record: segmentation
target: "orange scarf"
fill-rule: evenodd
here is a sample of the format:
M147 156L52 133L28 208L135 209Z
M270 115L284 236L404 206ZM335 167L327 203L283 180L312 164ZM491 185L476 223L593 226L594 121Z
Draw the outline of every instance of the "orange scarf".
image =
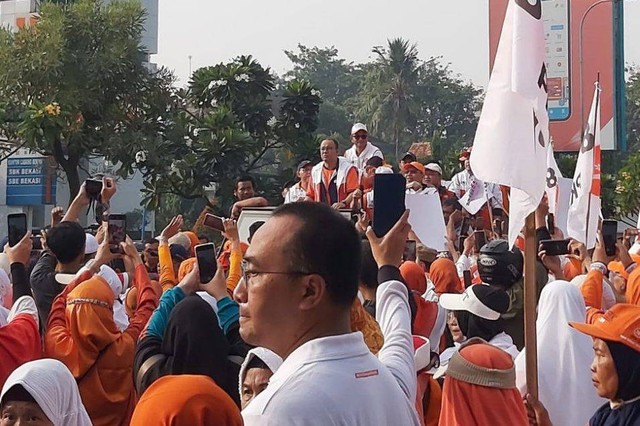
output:
M400 272L404 280L410 289L417 292L422 295L426 292L427 288L427 281L425 273L423 269L419 265L414 262L406 261L400 267Z
M165 376L155 381L142 396L135 410L130 425L135 426L145 426L149 425L166 426L196 425L223 426L242 426L243 421L239 410L230 397L209 377L194 375L179 375L175 376Z
M431 279L435 287L435 291L438 295L446 293L462 293L463 291L460 279L455 264L450 259L444 258L439 258L433 262L429 270Z
M528 426L528 420L524 404L514 382L514 387L510 389L488 387L464 382L447 376L444 383L442 404L439 426L481 425L502 426ZM513 360L509 354L489 344L476 344L461 349L459 353L466 360L479 367L501 370L507 370L514 367Z

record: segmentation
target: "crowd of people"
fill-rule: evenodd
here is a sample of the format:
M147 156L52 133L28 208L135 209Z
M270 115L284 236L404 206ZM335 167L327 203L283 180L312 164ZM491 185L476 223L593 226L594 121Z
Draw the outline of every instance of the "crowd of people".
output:
M503 238L508 209L508 189L477 179L469 164L470 148L460 153L461 170L447 182L438 161L420 162L411 151L400 158L396 168L386 163L382 151L369 141L366 125L356 122L351 131L352 146L341 157L339 142L328 138L319 145L320 163L302 160L297 168L297 182L283 191L284 202L265 222L251 226L249 241L241 241L237 221L244 208L269 206L250 177L238 178L234 194L237 200L223 223L223 240L213 280L202 284L196 247L208 240L185 228L182 215L175 216L158 235L138 247L128 238L113 250L104 216L97 215L100 226L96 235L88 234L78 221L92 201L84 186L66 210L53 209L51 226L40 236L27 235L0 256L0 425L454 425L623 426L640 425L640 244L622 238L614 255L608 254L601 234L593 250L572 239L565 255L557 256L540 249L536 256L538 390L533 392L527 387L524 339L524 247L521 240L512 248ZM370 225L376 207L372 201L376 174L403 175L407 194L438 194L446 227L447 249L439 252L423 244L411 228L407 210L386 235L376 235ZM544 198L536 212L536 240L563 239L561 230L547 227L548 202ZM106 177L99 198L100 212L107 212L117 184ZM339 213L343 208L360 212L355 223ZM43 249L34 256L33 242L40 237ZM407 241L414 243L415 253L407 252Z

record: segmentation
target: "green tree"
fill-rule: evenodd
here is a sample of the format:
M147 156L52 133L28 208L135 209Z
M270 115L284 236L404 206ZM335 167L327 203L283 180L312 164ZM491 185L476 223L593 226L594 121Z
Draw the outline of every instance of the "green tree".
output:
M313 143L313 134L316 129L320 99L318 90L305 81L292 80L280 91L276 90L274 77L268 68L264 68L250 56L241 56L233 61L199 69L194 72L187 90L176 93L177 101L171 105L173 120L167 123L161 138L151 144L144 142L134 145L137 150L137 166L145 177L145 204L156 209L168 194L175 194L185 199L205 199L205 187L216 184L218 208L225 209L232 201L233 184L236 178L247 173L255 174L267 196L275 199L277 192L276 187L293 167L299 155L306 155Z
M314 47L309 47L299 44L296 51L285 51L286 55L292 63L293 68L284 75L285 80L292 79L304 80L308 81L321 92L323 101L319 111L318 124L318 134L338 136L341 142L348 141L348 133L354 118L355 101L360 89L364 74L363 68L338 56L338 50L333 46L324 48Z
M395 155L397 159L401 142L414 127L419 109L419 104L414 94L417 90L417 84L420 70L422 64L418 57L418 53L416 45L400 38L388 40L388 47L377 46L372 49L377 58L366 74L359 102L358 117L366 117L373 133L379 133L383 138L391 140L395 147Z
M166 106L170 102L172 77L167 71L152 72L141 62L145 55L141 41L145 13L137 1L117 1L106 5L96 0L79 0L66 4L42 3L39 20L35 25L23 28L14 34L6 30L0 30L0 131L12 145L24 146L45 155L52 155L66 174L72 197L80 188L79 169L83 161L92 156L103 156L115 162L122 161L121 175L125 176L132 172L132 142L142 139L152 141L162 130Z

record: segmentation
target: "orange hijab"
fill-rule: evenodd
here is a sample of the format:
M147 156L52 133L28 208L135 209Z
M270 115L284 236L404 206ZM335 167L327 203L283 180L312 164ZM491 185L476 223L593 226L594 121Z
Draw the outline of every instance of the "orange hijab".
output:
M439 295L445 293L462 293L461 283L455 264L450 259L444 258L439 258L433 262L429 270L430 277L435 287L435 292Z
M190 247L189 251L191 256L195 256L195 246L200 244L200 241L198 237L194 232L190 231L182 231L182 233L186 235L189 239L191 244L190 243Z
M133 408L134 397L132 375L132 369L136 342L132 337L119 331L113 319L112 307L114 299L114 293L105 280L97 275L80 284L68 294L65 313L66 327L56 327L48 329L45 338L45 347L46 355L59 360L67 366L77 381L82 399L94 425L115 425L125 423Z
M468 383L446 376L444 384L442 404L439 426L481 425L502 426L528 426L529 424L524 404L515 384L515 376L513 382L513 388L508 389L484 386ZM498 348L484 343L463 347L459 353L465 360L478 367L505 370L514 369L514 364L510 355Z
M243 422L239 409L228 395L209 377L196 375L178 375L163 377L155 381L146 391L138 403L129 426L145 426L149 425L166 426L199 425L218 426L242 426Z
M417 292L421 295L425 293L427 289L427 281L425 273L423 269L419 265L414 262L406 261L400 267L400 272L404 280L410 289Z
M178 272L178 281L180 282L193 268L197 260L195 257L193 257L183 261L180 265Z

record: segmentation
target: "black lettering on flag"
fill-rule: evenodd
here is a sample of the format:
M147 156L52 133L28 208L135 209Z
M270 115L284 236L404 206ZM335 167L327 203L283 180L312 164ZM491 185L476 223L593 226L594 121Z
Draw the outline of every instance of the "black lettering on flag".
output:
M595 137L594 132L592 132L589 125L587 123L587 131L584 139L581 145L581 147L580 152L583 153L589 151L593 149L595 144Z
M515 3L535 19L537 20L541 19L542 13L541 4L541 0L515 0Z
M557 178L555 170L552 168L548 168L546 178L546 183L548 188L554 188L557 184Z
M578 174L572 184L571 197L570 205L571 204L573 204L575 199L577 199L578 195L578 189L582 188L581 187L581 174Z

